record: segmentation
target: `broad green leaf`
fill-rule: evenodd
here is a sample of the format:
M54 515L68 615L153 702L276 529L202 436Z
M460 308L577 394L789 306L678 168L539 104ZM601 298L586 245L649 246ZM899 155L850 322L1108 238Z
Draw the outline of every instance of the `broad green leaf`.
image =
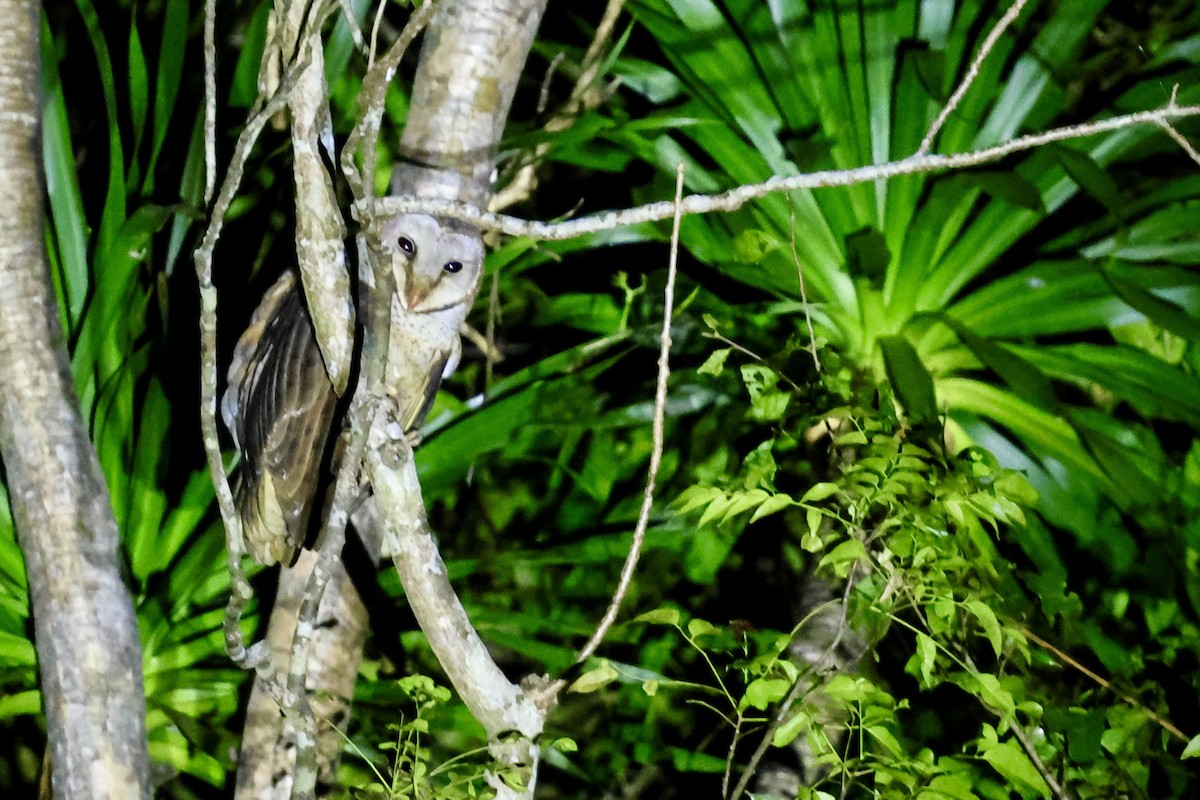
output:
M1160 326L1186 338L1194 340L1200 339L1200 319L1175 303L1161 298L1119 275L1115 270L1108 268L1099 268L1102 274L1115 293L1126 303Z
M912 345L901 336L880 337L879 343L888 377L896 394L914 425L933 422L937 417L937 404L933 381Z
M1045 781L1019 745L1011 741L1003 741L987 747L981 754L981 758L991 766L1007 781L1014 785L1025 795L1031 792L1040 797L1047 798L1051 796L1049 788Z
M994 371L1007 385L1025 399L1047 410L1055 410L1058 405L1057 397L1049 380L1034 366L1001 345L995 344L982 337L976 335L966 327L949 316L942 315L938 318L953 329L962 341L983 364Z
M1125 203L1120 189L1115 180L1084 151L1069 145L1050 145L1050 150L1072 179L1089 195L1104 205L1106 209L1118 219L1124 219L1125 211Z
M765 711L773 704L783 699L787 694L792 685L789 681L778 678L759 678L750 682L746 687L745 694L739 706L739 711L747 707Z
M720 374L723 370L725 362L732 351L732 348L722 348L712 352L701 366L696 369L699 374L711 375L715 376Z
M839 491L838 484L831 482L818 482L805 491L799 502L804 503L816 503L831 497Z
M783 747L789 745L799 735L811 728L813 724L812 716L803 711L797 711L782 725L776 729L772 739L772 746L777 747Z
M765 517L776 513L797 504L789 495L780 493L770 496L755 509L750 519L751 524Z

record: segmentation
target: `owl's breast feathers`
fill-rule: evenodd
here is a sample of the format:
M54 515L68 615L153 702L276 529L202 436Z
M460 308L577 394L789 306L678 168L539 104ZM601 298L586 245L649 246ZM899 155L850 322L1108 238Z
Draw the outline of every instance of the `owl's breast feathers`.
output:
M391 329L389 333L388 357L385 382L399 402L398 418L406 432L419 428L431 406L443 379L451 374L458 365L461 352L459 325L463 313L457 308L414 314L406 310L397 298L393 298L391 305Z

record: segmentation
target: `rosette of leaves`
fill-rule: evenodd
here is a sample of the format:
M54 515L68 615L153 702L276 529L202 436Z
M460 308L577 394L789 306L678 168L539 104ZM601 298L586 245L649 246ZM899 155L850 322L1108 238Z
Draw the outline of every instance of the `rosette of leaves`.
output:
M1077 531L1096 521L1100 496L1127 510L1150 504L1177 447L1162 447L1152 428L1159 420L1194 426L1200 418L1193 339L1200 331L1195 265L1200 255L1194 224L1200 179L1186 173L1187 157L1155 126L1142 126L1022 153L990 166L942 175L921 175L772 196L737 212L686 219L682 240L692 254L727 278L760 290L804 332L797 271L802 269L819 345L838 350L851 371L889 389L916 422L943 416L962 445L977 440L1029 474L1052 521ZM664 171L643 193L657 196L680 161L690 191L711 192L776 176L881 163L913 154L1002 9L990 3L890 1L861 6L784 0L642 0L630 8L662 50L661 64L629 57L614 68L654 111L636 123L616 113L595 147L619 149ZM1053 126L1165 105L1179 82L1179 102L1194 100L1195 55L1185 44L1200 26L1194 10L1164 9L1130 29L1120 4L1070 0L1031 7L1000 41L933 145L938 154L977 150ZM1130 40L1124 50L1101 48L1107 30L1119 27Z

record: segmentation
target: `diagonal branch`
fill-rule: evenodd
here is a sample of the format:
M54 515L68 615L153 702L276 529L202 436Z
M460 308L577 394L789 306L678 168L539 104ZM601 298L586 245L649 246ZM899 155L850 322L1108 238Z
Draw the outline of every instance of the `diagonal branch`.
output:
M970 64L966 73L956 89L952 94L931 125L917 150L915 155L925 155L930 152L935 137L958 106L978 75L983 63L991 53L1002 35L1020 14L1028 0L1016 0L990 31Z
M917 154L894 161L844 170L823 171L791 176L775 176L761 183L744 185L719 194L686 196L681 203L684 215L735 211L750 202L773 194L798 190L850 185L911 174L940 172L977 166L1051 143L1088 137L1141 125L1159 125L1174 120L1200 116L1200 105L1180 106L1170 103L1160 108L1126 114L1102 120L1057 128L1040 133L1026 135L992 147L953 155ZM379 213L419 212L449 216L484 229L541 240L564 240L587 234L671 218L675 212L675 202L661 201L623 210L604 212L558 223L547 223L481 211L473 205L442 200L390 197L379 200Z

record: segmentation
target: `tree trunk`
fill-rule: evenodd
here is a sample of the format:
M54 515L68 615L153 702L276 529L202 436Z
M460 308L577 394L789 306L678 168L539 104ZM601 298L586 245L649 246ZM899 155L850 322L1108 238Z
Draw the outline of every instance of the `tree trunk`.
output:
M468 0L441 4L425 36L401 148L408 163L396 169L392 191L401 194L459 200L485 206L491 195L496 152L520 76L547 0ZM316 711L333 717L340 726L348 720L350 700L364 642L366 610L341 567L325 589L313 637L307 686ZM256 682L250 701L239 766L237 798L288 797L291 785L290 772L295 760L292 733L276 706ZM300 599L296 592L304 588L313 560L307 552L293 568L282 570L278 600L272 612L268 636L274 658L282 670L288 662ZM320 730L332 734L319 738L321 781L331 781L342 739L322 720ZM382 533L378 530L362 531L363 545L369 554L378 553Z
M0 0L0 153L0 191L6 199L0 218L0 444L19 541L26 559L52 764L54 795L59 798L150 798L141 655L132 603L121 578L118 533L100 467L80 415L44 251L43 194L40 166L39 3L22 0Z

